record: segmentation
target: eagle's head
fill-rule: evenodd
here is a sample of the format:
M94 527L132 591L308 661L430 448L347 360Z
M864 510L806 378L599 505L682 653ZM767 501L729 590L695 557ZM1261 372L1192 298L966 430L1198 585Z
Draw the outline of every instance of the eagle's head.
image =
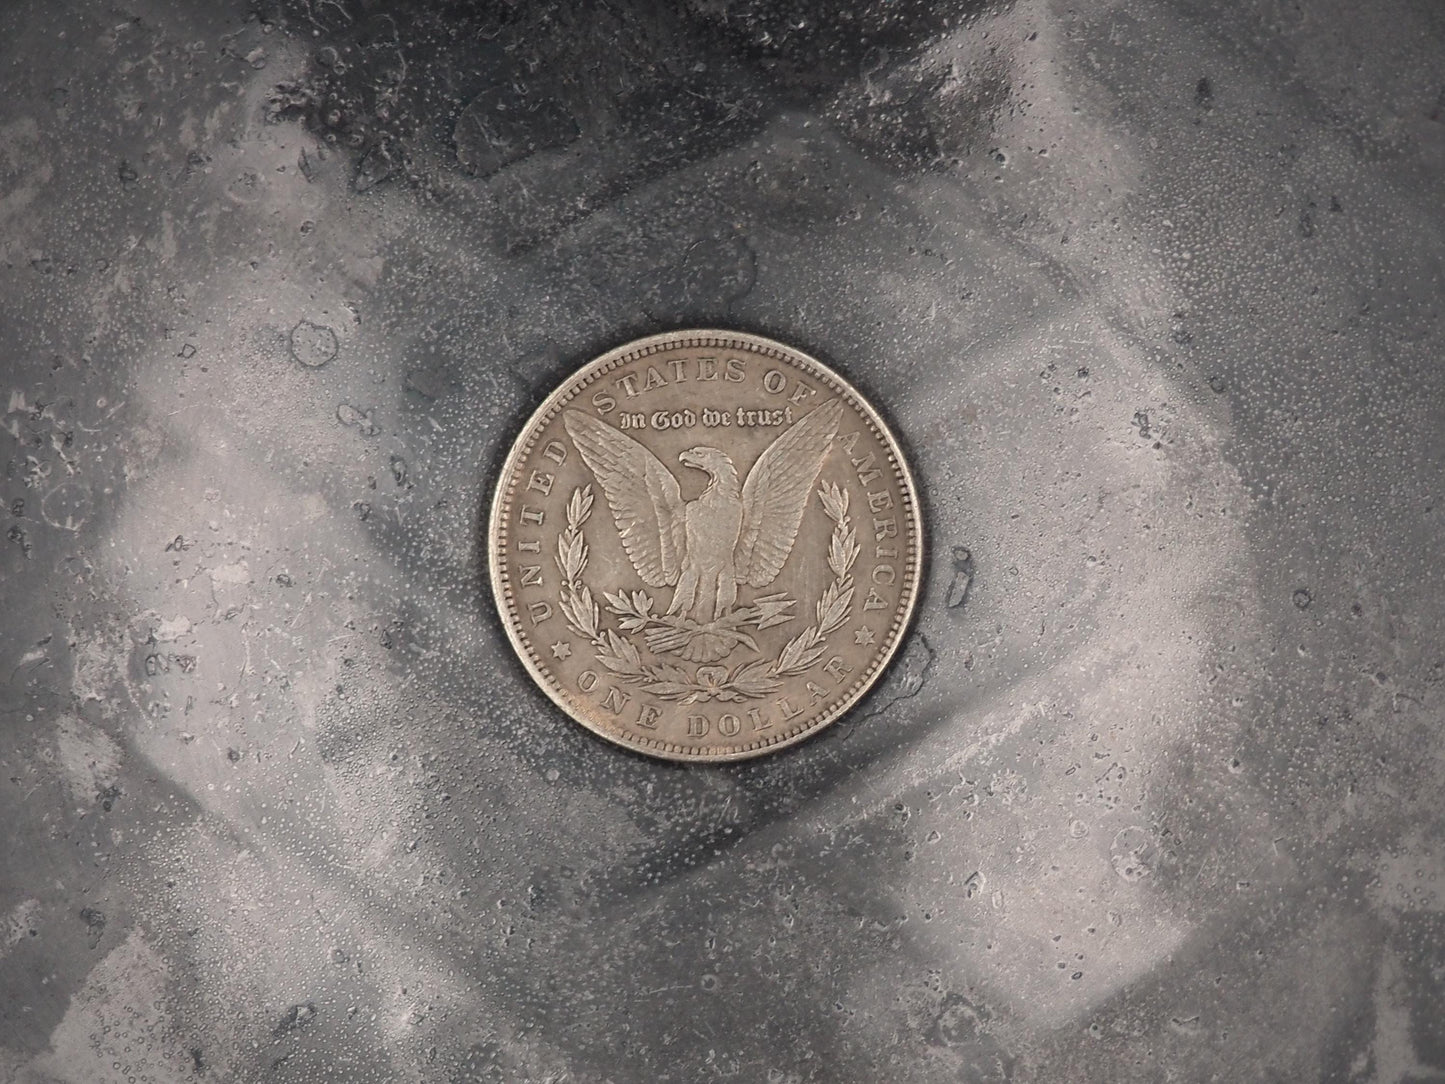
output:
M713 479L725 478L729 475L736 477L736 471L729 456L721 450L710 446L696 446L682 451L677 458L684 465L704 471Z

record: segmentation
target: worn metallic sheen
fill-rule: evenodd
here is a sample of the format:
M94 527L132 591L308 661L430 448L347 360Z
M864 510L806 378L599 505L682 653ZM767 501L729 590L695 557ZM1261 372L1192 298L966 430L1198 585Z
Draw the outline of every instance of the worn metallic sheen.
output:
M913 483L897 443L878 414L852 386L811 357L760 336L704 329L651 336L609 351L564 382L527 422L503 468L491 512L489 545L493 591L509 638L534 679L560 707L599 736L640 752L673 760L719 761L756 756L795 743L838 719L868 691L895 653L916 601L923 529Z

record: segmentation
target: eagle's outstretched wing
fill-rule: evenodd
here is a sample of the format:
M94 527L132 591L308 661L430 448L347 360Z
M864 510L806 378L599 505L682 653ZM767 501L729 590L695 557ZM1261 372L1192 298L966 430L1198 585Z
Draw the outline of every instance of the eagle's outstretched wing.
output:
M675 477L651 451L614 427L580 411L569 409L563 411L564 427L605 493L624 547L640 578L650 587L676 585L685 554L685 506Z
M837 399L809 413L784 432L764 451L752 467L742 488L743 514L741 530L734 554L736 580L754 587L765 587L777 576L793 547L807 502L842 419L842 402Z

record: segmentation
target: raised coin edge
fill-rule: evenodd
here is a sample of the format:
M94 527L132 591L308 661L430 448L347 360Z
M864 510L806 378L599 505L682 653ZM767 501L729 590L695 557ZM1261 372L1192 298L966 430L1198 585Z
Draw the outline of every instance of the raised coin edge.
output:
M614 745L641 754L677 763L718 763L751 759L794 745L827 728L858 704L890 665L902 645L917 608L925 539L920 505L915 484L896 437L872 403L848 381L809 354L770 338L750 333L710 329L690 329L657 334L629 341L592 359L568 375L526 419L500 469L488 517L488 550L489 576L499 619L516 654L537 685L568 717ZM687 747L606 729L573 710L563 690L519 633L520 621L512 591L504 579L506 530L504 507L516 492L515 465L531 452L538 434L555 412L601 376L636 359L674 347L722 347L737 345L809 371L847 399L893 456L895 475L907 508L915 542L902 576L902 592L887 633L892 642L834 704L799 730L754 741L740 748Z

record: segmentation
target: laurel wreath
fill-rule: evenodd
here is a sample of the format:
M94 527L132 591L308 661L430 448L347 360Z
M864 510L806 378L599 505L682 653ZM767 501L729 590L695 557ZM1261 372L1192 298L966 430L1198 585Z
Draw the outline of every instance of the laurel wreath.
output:
M593 647L595 660L621 680L667 701L686 703L759 699L780 688L780 678L806 673L822 656L832 633L848 619L856 589L851 571L860 550L848 511L848 491L830 482L816 491L822 507L834 524L827 561L834 576L815 604L815 623L787 642L775 660L751 660L731 669L717 664L692 668L676 663L645 663L631 640L603 624L601 610L589 586L582 579L590 557L584 531L595 502L590 484L575 488L567 504L567 527L559 534L556 561L564 582L558 598L566 624ZM602 595L624 632L647 631L664 639L680 623L655 614L648 593L636 590L629 596L622 591ZM735 612L721 629L756 650L756 643L737 627L748 626L763 629L792 619L785 610L793 604L784 594L756 598L752 606Z

